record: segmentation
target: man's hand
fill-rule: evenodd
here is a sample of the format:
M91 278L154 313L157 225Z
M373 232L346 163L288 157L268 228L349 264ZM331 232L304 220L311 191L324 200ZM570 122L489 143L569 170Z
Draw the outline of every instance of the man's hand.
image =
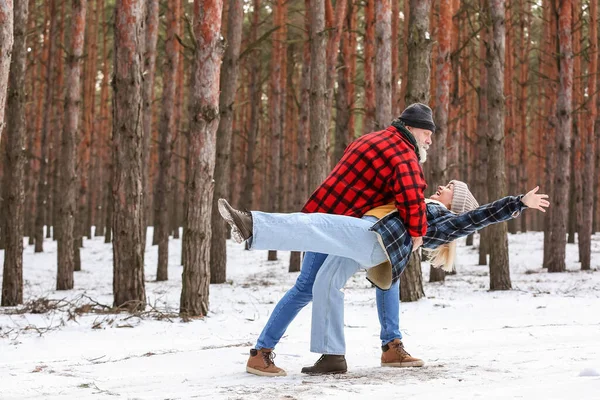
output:
M547 211L542 207L548 207L550 203L546 200L550 197L545 194L537 194L538 190L539 190L539 186L537 186L525 195L522 199L522 203L526 205L527 207L537 209L543 212Z
M413 252L417 250L423 243L423 238L421 237L414 237L412 238L413 244L412 252L413 250Z

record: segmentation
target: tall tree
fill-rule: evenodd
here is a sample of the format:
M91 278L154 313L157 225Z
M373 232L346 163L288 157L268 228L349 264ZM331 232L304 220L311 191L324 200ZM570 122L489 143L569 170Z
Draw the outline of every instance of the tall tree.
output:
M590 0L589 16L589 38L590 44L589 48L590 62L588 66L588 88L587 93L591 94L587 100L586 107L589 113L586 126L582 128L586 131L584 146L583 186L585 189L583 192L582 224L579 232L579 250L582 270L587 270L591 269L591 238L593 225L594 211L594 182L597 182L599 177L595 175L595 168L594 163L596 152L595 128L596 128L598 112L596 102L597 95L598 53L598 0Z
M250 113L248 127L247 148L243 180L240 199L240 207L243 209L252 209L253 200L253 194L255 166L255 154L260 122L261 96L262 92L261 88L260 57L261 52L259 48L255 48L252 52L249 63L250 74L249 81ZM260 0L253 0L253 5L252 20L250 30L250 43L256 43L258 36L258 31L260 24ZM300 124L304 123L300 118Z
M448 130L448 121L450 78L450 57L452 25L452 0L440 0L439 9L439 22L437 32L437 52L436 69L435 73L436 77L436 89L435 96L434 119L436 124L435 143L432 150L432 156L430 161L433 165L429 168L431 172L431 178L428 183L429 187L435 188L439 185L443 185L447 181L446 148L445 144ZM430 267L430 282L443 281L446 273L440 268Z
M488 125L488 97L487 68L484 61L486 57L486 43L489 39L489 27L486 0L480 0L481 7L480 14L482 28L479 43L479 84L477 88L478 102L477 127L477 152L478 154L476 168L477 173L476 184L477 197L483 204L487 203L488 196L487 185L487 178L488 170L486 167L488 160L487 133ZM489 240L487 233L490 231L485 229L480 232L479 257L478 265L487 265L488 246Z
M218 213L217 202L218 198L226 196L229 185L231 147L233 126L234 108L234 102L237 89L237 84L239 72L239 59L242 35L243 15L243 3L236 0L229 0L229 4L227 28L227 41L228 45L225 51L220 79L221 85L221 93L219 101L220 119L217 134L217 151L214 177L215 185L213 200L212 228L213 228L211 247L211 283L223 283L226 279L226 248L225 244L226 232L226 226Z
M83 55L87 0L73 0L71 13L70 44L68 48L67 61L65 103L65 118L60 151L60 186L61 200L58 204L59 208L57 225L61 231L57 236L57 277L56 286L57 290L68 290L73 288L73 273L75 265L75 243L74 245L77 179L76 169L77 151L76 145L79 134L79 119L82 106L81 99L81 60Z
M363 133L367 133L372 132L375 128L375 119L376 101L374 85L375 81L375 73L374 69L375 65L375 0L367 0L366 3L364 20L365 24L364 53L364 102Z
M327 175L328 171L328 165L322 161L327 159L327 132L326 109L325 111L327 89L326 80L326 43L327 33L325 29L325 0L313 0L309 11L311 19L311 65L310 69L311 77L310 104L310 141L308 157L308 188L309 192L314 191Z
M272 38L272 50L270 76L269 110L270 130L270 134L269 145L270 155L264 163L269 164L268 173L268 179L269 185L273 190L270 195L265 197L267 210L274 212L281 212L282 194L281 169L281 152L283 139L282 118L283 112L282 105L283 95L282 78L283 74L282 69L285 64L283 60L285 50L284 45L285 37L283 33L285 21L284 6L283 0L278 0L275 2L273 15L274 19L273 25L276 30ZM272 261L277 259L277 251L268 251L268 260Z
M143 183L143 156L144 144L142 91L143 73L142 67L143 19L143 0L130 1L118 1L115 6L113 102L113 173L112 178L114 239L113 244L113 282L114 306L132 309L144 309L146 301L144 277L144 253L145 235L144 216L145 194Z
M216 154L216 133L219 121L219 88L220 70L223 50L220 38L221 19L223 0L194 0L193 9L193 28L195 49L190 98L190 111L188 172L186 188L188 201L186 205L186 227L183 250L186 254L182 280L182 289L180 307L180 314L192 316L201 316L207 314L209 301L211 226L213 191L213 178Z
M4 117L6 100L7 88L9 73L13 42L13 0L0 0L0 138L2 134L4 126Z
M554 186L551 197L554 210L552 217L552 242L550 248L548 267L548 272L564 272L566 268L565 261L568 205L570 170L569 166L572 126L573 62L572 23L572 0L558 0L558 33L559 55L559 84L556 111L557 124L555 134L556 156L556 167L553 171L554 177Z
M376 21L375 25L376 35L375 80L376 107L375 124L377 130L385 129L391 123L392 117L392 66L391 35L391 0L379 0L376 4Z
M165 57L163 67L163 82L162 105L159 126L159 146L158 150L159 160L155 190L155 199L154 203L155 215L155 221L154 239L158 244L158 261L156 277L156 281L163 281L168 279L168 246L170 226L169 221L169 211L168 207L171 188L171 163L173 143L173 133L175 125L174 112L179 55L179 46L176 37L179 33L179 25L181 0L169 0L167 27L165 46Z
M493 182L488 188L489 198L496 199L506 195L506 181L504 151L504 97L503 93L505 50L505 17L504 2L499 0L488 0L489 19L491 26L490 35L486 44L486 61L488 85L488 113L489 117L488 134L488 182ZM489 248L490 260L490 290L507 290L511 288L508 252L507 224L497 224L488 228L489 242L495 244Z
M150 166L151 142L153 134L152 126L153 116L154 89L156 57L156 50L158 37L159 19L159 0L143 0L145 12L144 19L145 30L140 42L143 47L143 71L144 75L142 91L143 105L143 134L144 136L142 154L143 160L143 187L145 193L149 193L150 187ZM146 198L144 206L144 228L143 236L145 241L149 215L150 205L150 198ZM153 235L153 244L157 244L157 236Z
M409 24L410 28L407 44L408 52L408 64L407 85L405 101L406 106L418 102L427 104L429 102L432 40L429 34L429 21L432 2L428 0L421 1L417 0L410 0ZM414 251L406 270L401 277L401 301L415 301L424 296L422 280L420 251Z
M49 0L49 13L50 23L48 57L46 64L46 84L44 96L44 102L43 121L41 135L41 142L40 165L37 188L35 230L35 252L43 252L44 225L47 221L48 174L49 146L50 133L52 118L51 112L53 108L52 94L54 93L54 77L56 57L58 24L56 0Z
M26 161L25 147L26 139L26 124L25 120L26 100L25 84L27 48L26 40L28 13L28 0L15 0L14 5L13 44L8 86L6 120L6 143L4 163L2 194L4 198L2 212L5 216L3 231L5 245L3 271L1 306L14 306L23 302L23 241L24 219L24 173ZM2 12L8 12L5 7Z

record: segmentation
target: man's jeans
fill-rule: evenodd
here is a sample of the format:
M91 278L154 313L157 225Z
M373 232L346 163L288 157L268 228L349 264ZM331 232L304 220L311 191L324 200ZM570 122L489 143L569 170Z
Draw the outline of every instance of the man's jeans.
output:
M325 267L319 278L320 286L314 293L319 299L319 306L313 306L313 321L311 335L311 350L323 354L345 354L343 327L343 295L340 291L349 277L361 267L371 267L379 264L387 259L378 241L375 233L368 231L375 220L375 217L352 218L329 214L270 214L252 211L253 221L253 236L251 240L251 249L302 251L306 251L300 274L295 284L277 304L258 340L256 348L274 348L291 322L302 308L313 298L313 285L322 266ZM389 290L385 291L378 289L376 297L381 328L382 345L401 337L399 329L399 283L395 282Z

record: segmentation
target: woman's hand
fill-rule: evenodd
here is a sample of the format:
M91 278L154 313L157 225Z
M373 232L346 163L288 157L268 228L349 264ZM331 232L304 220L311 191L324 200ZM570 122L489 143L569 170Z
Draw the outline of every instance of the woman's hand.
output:
M523 197L521 201L529 208L533 208L544 212L546 211L544 207L548 207L550 202L544 199L549 199L549 196L545 194L537 194L540 186L536 186L534 189L529 192Z

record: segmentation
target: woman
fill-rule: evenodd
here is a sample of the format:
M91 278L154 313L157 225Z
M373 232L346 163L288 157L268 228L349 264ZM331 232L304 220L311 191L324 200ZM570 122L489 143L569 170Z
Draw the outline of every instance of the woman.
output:
M224 200L219 199L219 209L223 217L232 227L232 237L237 241L249 240L251 249L307 251L345 257L354 261L337 270L323 266L319 272L313 288L313 317L311 351L328 355L345 354L345 342L343 336L343 296L339 291L347 279L361 266L368 269L367 278L381 289L389 289L392 283L397 280L409 261L413 243L393 205L381 207L370 211L364 219L328 214L272 214L259 212L243 213L234 209ZM453 242L491 224L517 217L524 208L533 208L543 211L548 206L547 195L537 194L538 187L523 196L509 196L492 203L479 207L464 182L452 181L447 185L439 188L427 203L428 230L422 241L425 249L437 249L432 260L433 265L452 269L455 248ZM392 342L383 340L384 324L394 325L390 331L399 333L397 310L390 310L387 314L395 317L386 321L379 317L382 324L382 343L384 347ZM415 366L421 360L407 362ZM379 218L374 225L372 220L375 216ZM329 327L325 333L322 329L323 325ZM311 372L309 368L302 372Z

